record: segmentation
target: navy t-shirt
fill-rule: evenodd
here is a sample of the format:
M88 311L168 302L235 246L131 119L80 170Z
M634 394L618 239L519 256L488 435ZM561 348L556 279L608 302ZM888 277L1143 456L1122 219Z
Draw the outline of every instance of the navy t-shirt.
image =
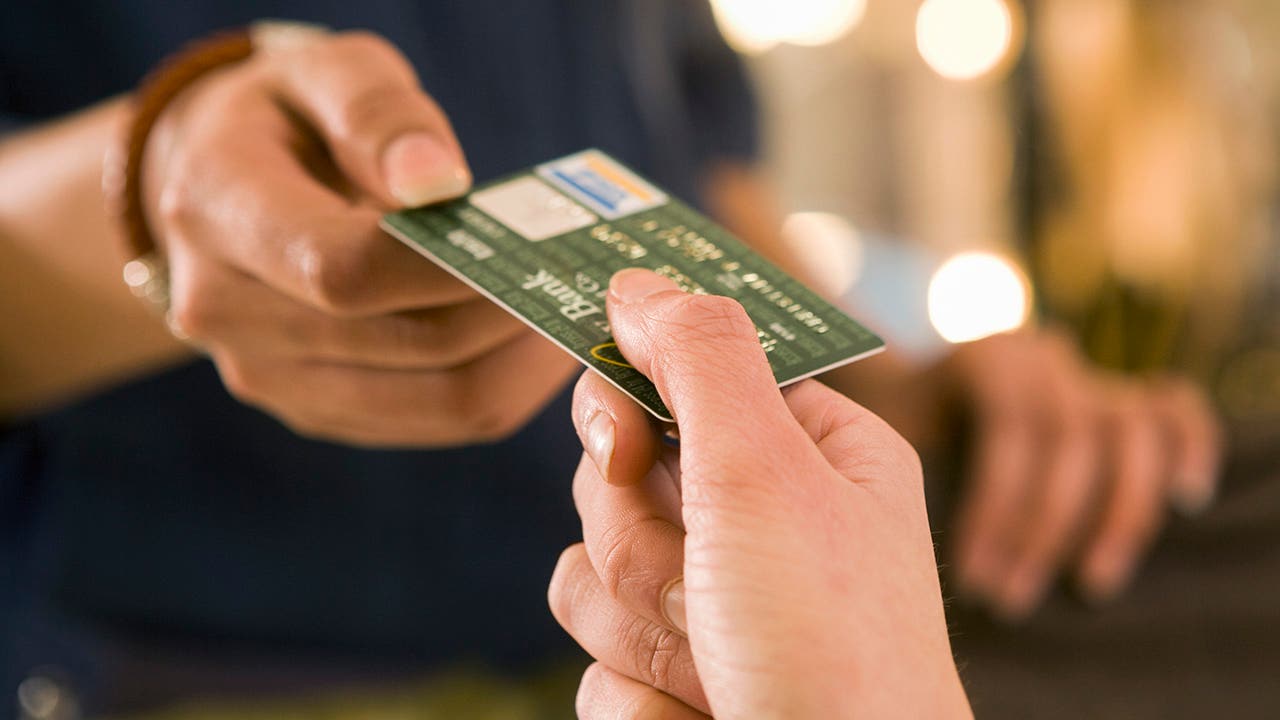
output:
M535 663L571 647L545 610L545 585L560 550L581 535L570 497L571 476L580 453L564 393L521 433L499 445L423 452L369 452L300 439L274 420L231 399L209 363L201 361L102 393L41 416L25 419L0 432L0 564L16 572L0 592L0 655L6 686L36 666L54 664L101 675L94 637L158 639L179 645L208 642L393 658L425 668L464 659L510 668ZM739 63L721 42L702 0L522 0L202 1L137 0L109 2L8 3L0 16L0 131L33 124L128 90L154 63L189 39L261 18L287 18L377 31L399 46L417 67L424 86L449 114L479 181L590 146L603 148L695 203L698 178L714 158L749 158L755 144L752 105Z

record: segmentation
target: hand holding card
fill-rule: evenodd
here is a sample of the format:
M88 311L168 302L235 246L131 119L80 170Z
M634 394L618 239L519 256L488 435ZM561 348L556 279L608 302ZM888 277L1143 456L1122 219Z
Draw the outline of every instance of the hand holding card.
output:
M549 601L558 620L600 663L585 676L578 700L581 717L622 717L621 707L646 707L656 716L738 718L783 717L966 717L969 710L950 653L918 461L909 445L880 419L814 380L780 393L750 320L739 304L726 298L690 296L656 274L632 270L615 275L606 303L622 353L644 375L654 379L660 394L681 421L680 450L666 447L654 463L658 442L651 422L632 402L594 373L585 373L575 393L574 420L588 452L575 478L574 494L586 541L564 552L552 581Z
M642 404L659 419L674 420L651 383L618 354L603 307L610 276L630 266L653 270L691 293L731 296L747 308L778 383L784 386L883 350L880 339L707 218L675 200L601 152L591 149L490 184L462 199L440 205L386 215L383 228L517 316Z
M466 192L470 177L461 147L440 107L421 88L410 63L387 41L366 32L325 34L306 43L270 49L191 85L165 112L148 145L142 187L149 192L148 217L172 272L170 327L212 357L228 389L241 400L265 409L301 434L360 445L432 447L499 440L525 425L564 387L575 367L557 348L478 294L378 231L378 221L387 208L442 200Z

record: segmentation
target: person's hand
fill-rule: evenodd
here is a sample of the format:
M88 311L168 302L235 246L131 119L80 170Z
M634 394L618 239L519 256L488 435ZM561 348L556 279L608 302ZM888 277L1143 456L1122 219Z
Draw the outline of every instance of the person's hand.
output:
M938 369L943 382L966 410L972 425L971 466L957 518L953 561L960 592L986 604L1003 617L1017 621L1034 610L1060 574L1074 574L1082 591L1095 602L1112 598L1124 588L1163 524L1169 505L1188 514L1203 510L1214 497L1221 442L1218 425L1203 395L1191 384L1178 380L1143 381L1106 376L1089 367L1070 341L1057 335L1028 333L998 336L959 347Z
M463 194L471 177L458 142L443 112L419 86L412 67L393 46L375 35L353 31L260 50L252 59L197 83L167 109L147 149L143 182L150 221L172 271L170 326L210 353L232 394L265 409L303 434L361 444L436 446L491 440L507 435L529 420L573 374L574 360L500 309L378 230L378 218L386 209L430 203Z
M586 542L567 549L559 561L548 593L554 616L599 661L583 677L577 708L583 718L725 718L956 717L970 714L950 651L917 456L909 445L878 418L818 382L807 381L779 393L754 327L740 304L722 297L687 295L656 274L633 270L615 275L608 298L609 319L623 356L653 381L679 423L679 450L662 445L659 432L638 405L593 373L584 374L575 392L574 420L587 451L575 479L574 491Z

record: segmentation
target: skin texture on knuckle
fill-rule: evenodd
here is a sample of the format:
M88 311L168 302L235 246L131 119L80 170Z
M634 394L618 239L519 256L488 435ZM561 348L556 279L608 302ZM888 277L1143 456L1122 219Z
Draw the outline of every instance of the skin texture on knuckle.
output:
M716 296L688 296L680 297L646 319L650 327L656 330L650 334L650 372L653 382L677 395L681 384L689 382L708 382L710 378L734 375L734 366L742 360L741 351L758 343L755 327L741 305L732 299Z
M624 644L630 646L634 654L634 667L642 682L653 687L661 689L674 688L678 682L677 668L682 656L682 648L688 641L673 630L654 624L639 616L633 616L626 621L618 634Z
M822 432L818 437L819 448L833 460L833 465L855 483L888 484L912 493L923 492L923 475L921 459L915 447L892 427L878 416L858 411L853 405L836 402L826 407L814 426Z
M632 598L641 599L651 614L659 615L659 597L662 587L669 578L656 578L654 564L645 561L645 553L636 549L646 547L645 542L664 535L666 521L652 516L630 519L610 526L602 535L599 542L599 577L606 591L615 599Z
M714 346L747 342L756 342L756 329L742 305L731 298L709 295L683 295L667 303L652 319L671 329L666 335L678 338L681 344L689 342Z
M864 427L869 433L880 434L887 430L893 432L889 425L876 416L859 407L854 401L815 380L808 380L787 389L792 393L806 393L811 407L817 407L817 415L800 417L802 425L806 427L817 441L821 440L850 426Z
M318 230L302 234L289 241L285 252L289 262L295 267L307 289L307 294L318 309L337 317L354 317L360 315L370 289L372 275L366 252L362 248L362 241L357 240L344 249L335 248Z

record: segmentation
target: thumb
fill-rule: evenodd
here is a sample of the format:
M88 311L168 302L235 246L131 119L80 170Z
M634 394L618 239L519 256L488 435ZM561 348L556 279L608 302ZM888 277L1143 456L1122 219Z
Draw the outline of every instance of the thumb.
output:
M673 281L646 270L628 269L614 275L606 303L615 340L626 359L653 382L679 425L682 450L702 454L723 447L737 457L789 442L789 438L808 440L788 410L758 339L757 330L741 304L727 297L685 294Z
M388 206L418 206L457 197L468 190L472 178L449 120L436 103L421 89L412 66L392 44L373 33L349 31L299 46L282 48L274 53L278 62L270 63L275 87L285 105L303 117L321 136L342 173L358 188Z

